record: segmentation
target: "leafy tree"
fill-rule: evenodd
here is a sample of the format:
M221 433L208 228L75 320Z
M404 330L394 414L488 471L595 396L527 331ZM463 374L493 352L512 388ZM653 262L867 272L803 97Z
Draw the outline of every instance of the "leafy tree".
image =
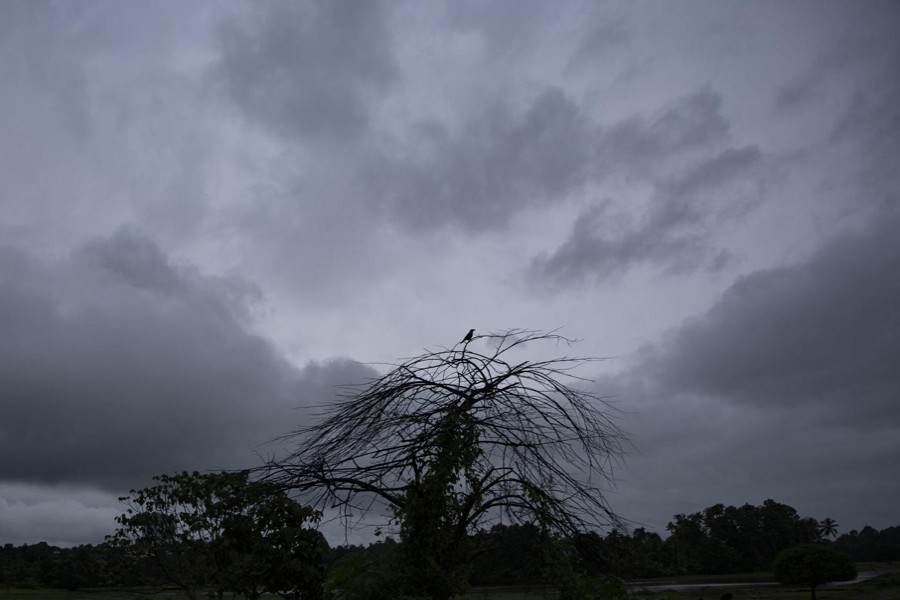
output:
M308 495L315 507L338 507L348 527L375 509L398 525L407 567L406 592L443 600L465 589L473 555L470 539L471 534L504 518L513 523L536 523L549 536L569 536L619 521L607 505L603 487L611 484L610 466L621 456L623 435L611 420L607 405L600 396L574 386L587 383L573 372L589 360L568 357L531 361L514 356L528 346L571 341L553 333L516 330L468 338L451 348L427 352L406 361L328 408L325 420L287 435L297 443L297 451L269 465L271 480ZM487 342L488 351L475 351L474 342Z
M667 556L663 541L657 533L647 531L643 528L637 528L629 535L614 531L608 534L605 541L605 561L613 560L615 566L612 572L625 579L658 577L664 575Z
M266 592L277 594L285 598L300 598L315 600L320 597L325 576L324 555L328 546L320 532L306 526L319 520L318 513L309 507L299 505L294 500L272 488L271 484L255 482L245 487L229 501L211 509L225 512L222 522L224 534L213 543L218 565L224 568L219 579L221 588L238 593L251 600Z
M816 599L816 587L829 582L853 580L857 575L856 567L852 559L848 556L824 546L814 545L801 545L781 552L776 559L774 566L774 573L776 580L783 584L802 584L810 587L812 600Z
M889 561L900 560L900 526L889 527L880 531L876 530L867 524L861 531L853 530L837 538L834 542L834 548L850 555L857 561L863 562L874 561Z
M543 582L543 560L541 542L541 533L536 525L531 524L519 525L494 524L490 529L477 532L472 538L472 554L475 558L472 571L471 582L475 585L494 585L531 584Z
M815 519L800 517L795 509L787 505L767 499L761 506L745 505L740 507L715 505L690 515L678 514L667 528L672 534L666 541L676 559L676 571L688 573L722 573L740 571L768 570L781 550L801 544L813 543L820 539L819 524Z
M324 537L310 526L318 522L319 513L308 507L300 506L271 483L250 481L248 471L233 473L183 473L155 477L156 485L136 491L121 499L128 507L125 513L116 518L120 528L110 537L111 543L130 552L134 559L144 560L155 568L158 580L178 587L194 600L202 588L209 587L221 598L226 591L236 592L252 599L266 591L292 597L319 597L324 576Z
M346 547L340 551L340 555L332 566L325 584L326 597L338 597L349 600L392 600L402 595L402 583L399 578L401 558L399 544L390 537L367 546Z

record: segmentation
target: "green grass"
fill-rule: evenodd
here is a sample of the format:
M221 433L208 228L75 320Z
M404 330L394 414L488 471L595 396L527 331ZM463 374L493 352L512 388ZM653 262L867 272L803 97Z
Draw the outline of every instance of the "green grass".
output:
M21 588L12 588L8 590L0 587L0 600L132 600L141 599L164 600L183 600L185 596L177 592L154 593L150 590L112 589L99 589L72 591L46 588L25 589Z
M671 590L648 592L638 592L632 596L637 600L716 600L727 592L733 593L735 600L807 600L810 596L809 590L798 586L773 586L760 588L729 588L707 587L679 591ZM900 564L858 564L859 571L893 571L857 584L841 584L819 588L817 595L818 600L900 600ZM73 591L49 589L0 588L0 600L182 600L186 597L178 592L154 593L148 589L104 589ZM461 600L556 600L558 595L555 590L547 588L510 586L493 588L475 588ZM664 581L679 584L701 583L727 580L749 582L771 581L771 573L745 573L702 578L692 577L669 578Z
M669 590L634 593L632 597L639 600L717 600L727 592L732 593L735 600L806 600L810 598L809 589L799 586L773 586L757 588L749 587L740 588L739 584L734 587L701 587L688 590ZM870 563L857 565L860 571L894 571L857 584L839 584L821 587L817 590L817 600L900 600L900 564ZM555 591L536 588L511 588L483 588L474 590L465 596L463 600L557 600ZM745 573L717 576L697 577L687 576L645 581L649 583L672 584L714 583L718 581L740 581L748 584L772 581L772 573Z

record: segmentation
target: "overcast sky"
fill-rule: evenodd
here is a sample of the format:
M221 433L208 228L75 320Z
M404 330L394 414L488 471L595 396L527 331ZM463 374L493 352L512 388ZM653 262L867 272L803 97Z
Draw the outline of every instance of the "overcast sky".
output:
M332 398L336 385L363 380L381 363L457 342L467 330L553 329L582 340L573 353L610 358L590 373L599 393L613 395L635 449L618 471L610 502L623 516L660 533L675 513L775 499L811 517L836 519L840 530L900 525L900 17L897 1L468 2L158 2L5 0L0 12L0 543L96 543L113 530L118 496L164 472L256 466L268 440L307 422L303 407Z

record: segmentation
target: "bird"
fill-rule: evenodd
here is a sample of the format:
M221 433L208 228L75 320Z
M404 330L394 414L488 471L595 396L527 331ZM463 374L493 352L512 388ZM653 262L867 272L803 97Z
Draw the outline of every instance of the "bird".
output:
M474 329L470 329L460 343L466 343L472 340L474 335L475 329L473 328Z

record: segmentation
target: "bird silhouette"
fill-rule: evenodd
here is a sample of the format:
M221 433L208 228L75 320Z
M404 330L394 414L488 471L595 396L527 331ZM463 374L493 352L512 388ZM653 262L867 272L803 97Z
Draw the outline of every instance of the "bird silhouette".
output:
M466 343L472 340L473 338L475 329L473 328L472 330L471 328L460 343Z

